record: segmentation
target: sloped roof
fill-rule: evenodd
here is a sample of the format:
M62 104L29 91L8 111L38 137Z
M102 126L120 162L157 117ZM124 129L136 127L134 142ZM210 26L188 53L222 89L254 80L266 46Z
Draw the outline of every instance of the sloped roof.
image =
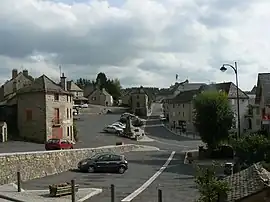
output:
M83 91L77 84L76 85L74 81L68 81L67 83L67 87L68 91L76 91L83 92Z
M246 198L251 195L255 194L261 191L266 188L269 188L269 184L270 180L269 173L266 169L264 169L261 163L254 164L248 168L239 172L222 179L228 183L231 189L227 194L227 200L228 202L232 202L237 201L241 199Z
M228 96L228 98L237 98L237 88L235 84L231 82L225 82L223 83L219 83L207 85L202 86L200 89L201 90L214 90L221 91L225 92ZM243 99L247 99L249 98L247 94L239 88L239 98Z
M193 100L194 96L200 92L199 90L191 90L189 91L185 91L180 93L176 96L174 98L170 99L170 103L185 103L189 102Z
M43 75L33 81L31 85L18 90L17 93L17 94L28 93L39 92L43 92L47 93L49 92L63 94L71 94L67 91L63 90L60 86L50 79L45 75Z
M98 91L98 92L102 93L106 96L112 96L104 89L101 90L97 88L98 89L96 89L89 94L88 97L92 95L96 92Z

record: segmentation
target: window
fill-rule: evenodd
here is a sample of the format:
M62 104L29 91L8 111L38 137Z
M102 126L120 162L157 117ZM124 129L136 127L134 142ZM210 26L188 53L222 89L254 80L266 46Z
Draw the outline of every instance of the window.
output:
M55 101L59 101L59 94L54 94L54 99Z
M260 119L256 119L256 125L260 125L261 124L261 120Z
M233 105L235 105L235 100L233 98L231 101L232 106Z
M69 102L69 96L67 94L66 99L66 101Z
M173 104L173 108L175 108L175 104Z
M183 111L183 113L183 118L185 115Z
M67 136L70 136L70 127L68 125L67 130Z
M69 112L69 117L72 118L72 109L70 107Z
M69 109L67 107L66 112L67 119L69 119Z
M121 161L121 156L115 155L111 155L111 160L114 161Z
M96 99L96 97L92 97L92 100L95 101Z
M110 160L110 156L108 153L107 155L103 155L98 158L98 161L109 161Z
M139 95L137 95L137 99L139 99Z
M26 119L27 121L31 121L32 119L32 110L28 109L27 111L26 109Z
M184 108L184 104L182 104L183 109Z
M138 101L137 103L137 107L140 107L140 103Z

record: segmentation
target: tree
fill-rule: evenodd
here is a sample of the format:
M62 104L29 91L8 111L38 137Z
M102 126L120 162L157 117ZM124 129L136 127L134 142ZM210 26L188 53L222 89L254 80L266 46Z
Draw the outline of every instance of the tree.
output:
M207 144L208 148L212 149L216 148L221 141L228 139L229 135L229 130L231 129L234 115L232 111L226 94L222 92L214 91L205 91L195 97L194 102L194 107L195 111L194 113L195 117L194 120L194 124L201 137L202 141Z
M77 127L75 123L73 123L73 132L74 138L76 142L79 140L78 136L78 132Z
M270 162L269 154L270 148L270 141L262 134L246 134L237 139L231 139L230 142L233 148L236 153L236 155L239 159L239 163L244 164L248 166L261 161L265 161Z
M107 84L107 78L105 73L101 72L97 75L96 80L96 84L101 91L102 88L106 88Z
M110 93L112 95L114 100L118 100L121 95L121 85L119 79L110 80L110 79L107 81L106 88L109 94Z
M195 177L195 182L199 191L200 195L198 202L216 202L221 195L225 195L226 197L227 192L230 190L229 185L227 182L220 180L216 177L215 169L216 165L213 164L210 168L202 168L198 167L197 170L197 174Z
M76 85L77 85L81 88L85 88L83 87L90 85L94 85L95 82L88 79L82 78L78 78L80 79L77 79L76 83L75 81Z

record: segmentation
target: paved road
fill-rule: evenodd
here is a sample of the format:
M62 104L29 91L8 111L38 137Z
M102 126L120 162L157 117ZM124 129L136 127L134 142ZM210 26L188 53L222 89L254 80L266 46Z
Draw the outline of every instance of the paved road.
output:
M162 189L164 201L179 201L188 202L193 201L194 197L197 193L194 182L194 176L195 170L192 166L183 164L183 151L187 149L194 149L202 142L173 134L163 127L159 126L160 122L157 118L160 112L160 104L153 107L153 113L150 120L146 123L153 126L146 129L149 136L156 141L145 143L138 143L159 147L162 151L148 152L131 152L126 154L129 164L129 170L124 175L114 174L93 174L73 172L71 171L56 175L30 181L23 184L24 188L29 189L46 189L49 184L65 182L75 178L81 187L86 187L103 188L103 193L89 199L88 202L110 202L110 184L114 184L116 188L116 201L119 202L140 187L156 173L165 163L173 151L176 152L166 169L141 193L132 200L132 202L153 202L157 201L157 188ZM85 121L91 123L85 127L80 126L78 121L78 125L81 129L80 133L89 135L82 136L82 141L81 146L88 146L97 145L101 143L108 144L117 140L115 136L99 134L99 130L104 126L104 122L108 124L116 120L118 116L112 115L100 116L83 116L82 123Z

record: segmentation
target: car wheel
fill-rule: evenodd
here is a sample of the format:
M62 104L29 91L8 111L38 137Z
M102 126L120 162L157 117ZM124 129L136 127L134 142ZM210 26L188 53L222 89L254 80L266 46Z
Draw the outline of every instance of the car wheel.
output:
M121 174L125 173L126 169L124 166L120 166L118 170L118 173Z
M89 172L87 173L91 173L95 172L95 170L93 166L89 166L87 170Z

